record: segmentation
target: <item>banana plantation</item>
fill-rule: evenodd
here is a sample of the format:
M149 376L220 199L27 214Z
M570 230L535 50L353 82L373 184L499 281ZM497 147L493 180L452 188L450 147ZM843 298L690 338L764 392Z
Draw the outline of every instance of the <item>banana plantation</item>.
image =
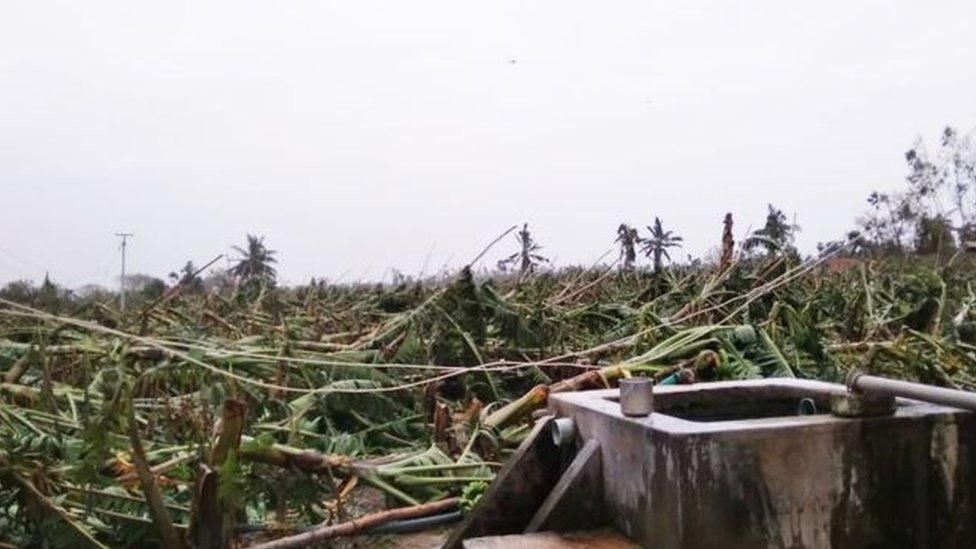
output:
M623 257L616 267L536 270L531 245L510 260L522 270L493 274L469 268L435 279L378 284L312 284L286 289L266 283L271 257L241 267L247 281L230 291L204 291L188 275L160 297L120 312L113 301L47 307L3 298L0 304L0 537L5 546L293 547L333 543L367 546L397 542L399 526L423 516L453 521L470 510L554 393L613 387L621 378L646 377L661 385L720 380L783 377L838 381L856 367L891 377L964 390L976 389L976 297L972 261L964 252L940 256L851 254L842 244L806 260L790 253L727 253L719 263L660 266L661 245L653 269L636 268Z

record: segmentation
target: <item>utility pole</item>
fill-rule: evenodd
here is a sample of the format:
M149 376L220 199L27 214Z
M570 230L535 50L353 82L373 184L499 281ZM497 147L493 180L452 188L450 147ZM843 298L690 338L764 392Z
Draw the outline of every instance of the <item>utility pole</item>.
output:
M120 249L121 249L121 264L120 287L120 309L123 313L125 309L125 300L126 282L125 278L126 274L126 254L127 238L135 235L132 233L115 233L115 236L122 238Z

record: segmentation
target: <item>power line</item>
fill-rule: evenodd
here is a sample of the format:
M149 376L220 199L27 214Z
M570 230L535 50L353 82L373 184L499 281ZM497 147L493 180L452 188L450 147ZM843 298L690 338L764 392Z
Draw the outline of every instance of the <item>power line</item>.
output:
M41 272L48 272L49 269L31 261L24 258L1 246L0 247L0 252L6 255L20 263L31 268Z
M0 270L10 273L14 274L18 278L23 277L25 274L27 277L31 277L34 275L29 272L25 270L21 267L5 261L0 260Z

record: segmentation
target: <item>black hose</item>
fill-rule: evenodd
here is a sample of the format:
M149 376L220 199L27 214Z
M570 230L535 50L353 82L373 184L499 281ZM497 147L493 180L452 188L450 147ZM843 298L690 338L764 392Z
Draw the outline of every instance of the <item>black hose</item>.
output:
M463 515L459 510L441 514L418 518L401 520L379 525L369 529L364 533L371 534L404 533L417 531L432 527L455 522L461 519Z

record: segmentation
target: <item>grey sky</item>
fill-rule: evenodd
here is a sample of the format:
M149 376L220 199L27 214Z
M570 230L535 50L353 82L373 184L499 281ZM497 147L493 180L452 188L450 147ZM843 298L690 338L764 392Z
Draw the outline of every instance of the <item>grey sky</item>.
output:
M934 136L947 122L967 131L976 125L976 2L635 1L349 2L59 2L6 0L0 22L0 280L42 276L45 268L63 284L110 283L118 267L116 230L132 230L131 270L163 276L190 258L200 264L256 231L279 251L282 276L293 283L310 277L380 278L389 266L416 274L428 258L429 271L467 261L500 231L524 220L559 264L594 261L611 246L619 221L647 226L655 214L686 239L686 251L698 254L718 244L724 211L733 211L739 233L761 222L767 201L797 214L804 249L842 234L864 207L868 190L901 186L905 172L902 155L917 135ZM510 237L495 256L515 246Z

